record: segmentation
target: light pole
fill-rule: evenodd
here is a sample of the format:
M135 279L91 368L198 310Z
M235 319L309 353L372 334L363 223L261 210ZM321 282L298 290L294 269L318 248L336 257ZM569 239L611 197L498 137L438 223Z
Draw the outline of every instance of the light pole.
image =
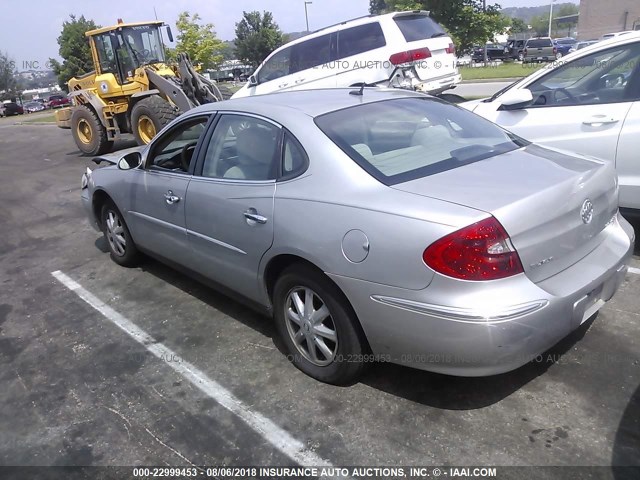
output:
M548 36L551 37L552 27L553 9L553 4L555 0L551 0L550 8L549 23L548 32Z
M488 56L486 38L484 47L483 58L484 65L486 68L488 61ZM483 12L486 13L486 0L483 0Z
M309 32L309 27L308 16L307 5L314 3L311 1L305 1L304 3L305 11L306 27L306 31Z

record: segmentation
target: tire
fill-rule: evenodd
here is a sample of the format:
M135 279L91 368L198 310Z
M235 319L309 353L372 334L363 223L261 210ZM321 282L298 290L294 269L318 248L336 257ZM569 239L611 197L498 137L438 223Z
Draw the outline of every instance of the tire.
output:
M159 131L177 117L179 113L168 101L157 95L152 95L141 100L134 105L131 114L131 128L138 144L143 145L148 144Z
M523 53L519 53L517 59L518 60L522 62L524 62L525 58Z
M366 340L353 310L340 290L324 275L313 268L303 265L293 265L285 270L275 283L273 294L274 314L277 329L286 347L288 358L297 368L306 374L322 382L337 385L344 385L352 383L362 374L367 364L362 357L369 352ZM311 319L305 320L305 307L308 303L307 295L311 295L314 313L326 307L329 313L320 322L315 324L315 328L322 327L323 334L314 334ZM320 340L329 353L322 353L319 347L313 346L312 354L307 339L314 345L314 337ZM296 307L295 296L301 301L301 307ZM293 316L302 317L300 322L293 321ZM294 337L300 338L298 344L294 341ZM328 338L334 334L335 341ZM289 315L289 309L294 315Z
M560 60L563 56L562 52L557 52L555 58L556 60Z
M71 127L72 135L77 146L83 154L94 156L104 154L111 149L113 142L108 140L106 130L100 121L96 113L84 105L81 105L74 108L71 118Z
M103 233L108 245L111 259L116 263L125 267L131 267L138 264L141 255L136 246L133 240L126 224L120 212L112 201L108 200L103 206L101 210L101 222Z

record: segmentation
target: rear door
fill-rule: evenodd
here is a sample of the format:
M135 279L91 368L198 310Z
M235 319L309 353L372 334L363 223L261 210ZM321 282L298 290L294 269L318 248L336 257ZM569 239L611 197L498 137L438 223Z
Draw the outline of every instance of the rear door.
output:
M207 277L249 298L256 299L259 291L257 274L259 262L272 243L274 232L274 197L280 159L280 142L281 128L268 120L250 115L226 113L219 118L212 136L207 143L198 173L189 184L186 205L186 231L193 254L190 267Z
M620 205L629 208L640 209L640 160L638 152L640 152L640 69L636 74L637 90L636 97L639 101L633 103L623 125L616 156L616 168L618 173L620 185Z
M337 76L336 81L338 87L347 87L362 83L375 83L388 80L390 75L388 51L385 47L387 43L380 23L376 21L370 23L342 29L337 34L337 60L335 64Z
M628 86L640 55L640 41L594 53L567 63L532 82L515 88L528 88L533 92L534 102L530 107L514 110L501 110L499 99L489 103L480 102L473 111L527 139L543 144L598 157L610 161L614 161L622 127L636 97Z
M320 88L330 88L336 86L336 76L337 72L335 63L336 39L336 33L328 33L296 44L292 46L291 61L291 73L292 83L286 88L293 89Z

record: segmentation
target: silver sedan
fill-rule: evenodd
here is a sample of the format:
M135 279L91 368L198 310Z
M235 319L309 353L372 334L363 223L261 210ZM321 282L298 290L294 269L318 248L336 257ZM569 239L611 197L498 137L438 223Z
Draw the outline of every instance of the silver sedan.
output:
M113 261L124 266L136 264L141 252L176 264L256 306L273 317L294 365L317 380L337 384L352 383L371 361L388 361L443 373L464 376L485 376L515 369L549 348L591 317L611 298L624 278L633 247L634 231L618 212L618 186L613 164L532 144L463 109L428 96L398 90L338 89L282 93L221 102L191 110L167 126L150 145L94 159L113 165L84 173L81 197L93 225L105 234Z

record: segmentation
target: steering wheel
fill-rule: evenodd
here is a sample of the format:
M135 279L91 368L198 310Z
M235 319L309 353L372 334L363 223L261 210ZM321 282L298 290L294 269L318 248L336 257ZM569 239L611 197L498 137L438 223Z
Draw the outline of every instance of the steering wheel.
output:
M181 151L180 159L181 161L181 166L184 171L188 173L190 164L197 142L191 142L184 145Z
M577 99L568 89L561 87L553 90L553 95L554 103L559 103L557 96L557 93L563 93L571 102L576 103L577 103Z

